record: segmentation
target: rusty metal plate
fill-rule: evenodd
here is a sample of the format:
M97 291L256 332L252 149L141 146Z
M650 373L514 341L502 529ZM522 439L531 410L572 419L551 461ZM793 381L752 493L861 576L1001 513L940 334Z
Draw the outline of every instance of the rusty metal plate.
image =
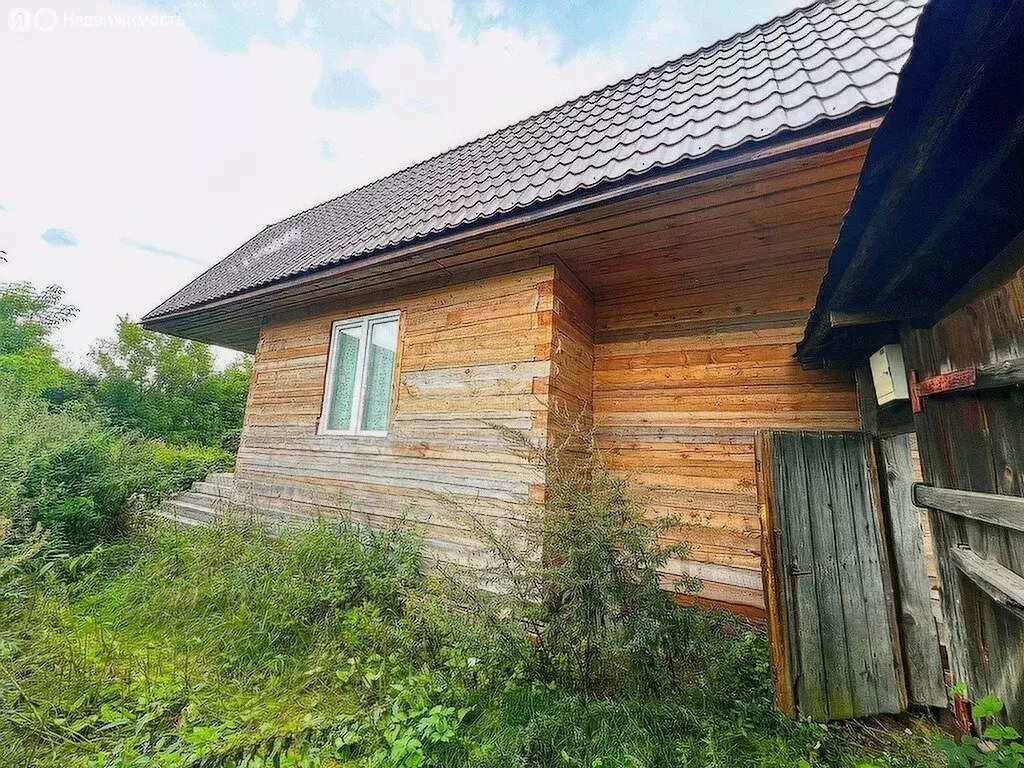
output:
M974 387L977 382L977 370L972 367L930 377L924 381L916 382L916 371L912 377L911 390L911 398L912 408L915 413L920 412L921 408L920 398L927 396Z

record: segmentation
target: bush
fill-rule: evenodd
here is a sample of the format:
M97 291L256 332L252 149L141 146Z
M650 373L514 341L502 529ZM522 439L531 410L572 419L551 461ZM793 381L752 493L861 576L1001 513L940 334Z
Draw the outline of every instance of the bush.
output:
M237 454L239 449L242 430L241 428L234 428L226 431L221 435L219 447L223 450L233 455Z
M512 521L496 530L489 519L447 500L483 544L486 567L472 571L443 569L461 599L478 607L511 643L525 622L536 639L532 656L539 678L552 679L573 690L596 697L625 692L651 697L679 689L727 669L722 663L733 646L728 635L745 631L744 625L733 617L679 604L678 598L700 587L695 579L680 579L674 584L664 576L671 558L686 558L685 544L668 542L677 519L648 517L635 497L627 479L613 475L604 464L593 437L570 426L565 440L551 448L540 447L516 431L503 432L515 452L528 462L545 470L548 497L520 522Z
M79 552L123 530L131 512L155 506L161 499L211 472L230 467L231 455L219 450L192 446L172 447L126 434L69 409L53 410L39 399L12 395L0 396L0 407L6 415L0 424L0 517L24 517L30 526L41 522L63 546Z
M76 551L86 549L123 531L130 514L154 506L164 497L213 471L229 466L230 456L214 449L169 447L155 441L145 441L90 422L67 422L68 433L42 447L29 461L17 494L30 521L43 524L64 545Z
M973 718L980 723L981 738L966 735L957 743L947 738L936 741L935 748L947 756L950 768L1012 768L1024 766L1024 742L1021 735L1014 727L998 722L1004 706L1001 700L993 694L987 694L976 701L972 709Z
M234 465L233 455L224 450L196 445L177 446L151 440L143 442L144 448L138 456L142 465L141 475L147 504L151 506L170 494L182 489L214 472L229 471Z

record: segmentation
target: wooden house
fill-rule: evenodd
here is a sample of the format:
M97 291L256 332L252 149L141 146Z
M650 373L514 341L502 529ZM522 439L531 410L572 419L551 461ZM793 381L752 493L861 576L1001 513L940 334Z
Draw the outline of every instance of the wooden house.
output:
M259 507L290 514L347 516L380 527L411 519L424 527L431 558L461 562L471 555L473 540L437 499L440 492L497 519L515 518L544 495L546 478L506 450L493 424L521 430L540 443L554 438L562 414L581 414L592 421L612 469L635 478L653 514L679 515L691 556L669 568L701 579L701 598L760 621L777 583L774 542L772 519L762 540L762 512L788 488L773 457L788 455L787 434L815 445L789 463L824 483L838 473L850 478L830 520L831 552L819 579L838 587L821 599L841 601L846 593L870 607L845 618L844 659L816 658L818 666L842 662L848 690L815 709L807 694L793 706L823 718L903 709L909 700L940 704L934 621L919 602L905 612L888 563L885 510L890 494L909 493L911 478L885 491L865 427L854 367L802 366L795 357L873 136L893 98L925 0L824 0L488 135L269 226L145 316L147 328L255 353L255 366L234 482ZM904 685L902 620L917 616L927 684ZM919 514L910 511L906 546L919 554L907 571L920 593L924 578ZM783 563L786 583L806 584L800 572ZM910 468L908 442L899 459Z

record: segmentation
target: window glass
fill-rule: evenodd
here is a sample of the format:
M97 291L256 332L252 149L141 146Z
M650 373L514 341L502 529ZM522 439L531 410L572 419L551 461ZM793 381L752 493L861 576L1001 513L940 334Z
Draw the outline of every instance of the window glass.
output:
M367 356L362 412L361 429L367 431L386 431L388 423L391 399L398 331L398 320L376 321L370 323L370 344Z
M363 335L363 326L337 328L332 346L333 360L333 379L331 383L327 428L331 430L347 430L351 427L352 409L357 381L361 342Z

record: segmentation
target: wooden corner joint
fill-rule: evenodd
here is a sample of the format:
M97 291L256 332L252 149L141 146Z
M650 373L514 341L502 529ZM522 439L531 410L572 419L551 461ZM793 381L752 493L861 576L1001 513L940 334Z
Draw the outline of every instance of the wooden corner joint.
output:
M952 391L973 388L977 382L977 370L974 366L943 374L939 374L922 381L918 380L917 372L913 370L909 372L910 398L913 413L919 413L922 408L921 401L923 397L940 394Z

